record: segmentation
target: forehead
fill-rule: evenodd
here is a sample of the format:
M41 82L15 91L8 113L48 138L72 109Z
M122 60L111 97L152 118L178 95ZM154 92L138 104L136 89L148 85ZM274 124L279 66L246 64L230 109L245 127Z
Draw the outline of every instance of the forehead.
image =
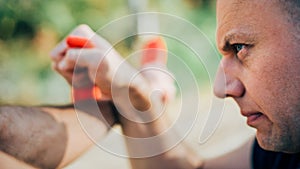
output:
M263 13L275 12L274 8L278 8L277 2L276 4L275 1L265 0L217 0L217 16L218 22L222 21L228 17L232 17L232 15L239 17L249 16L252 15L253 17L258 16ZM276 12L278 12L277 9Z
M242 32L245 34L250 34L267 33L274 29L271 28L280 25L284 22L283 16L281 11L279 8L278 4L273 1L267 0L217 0L217 41L219 41L229 32Z

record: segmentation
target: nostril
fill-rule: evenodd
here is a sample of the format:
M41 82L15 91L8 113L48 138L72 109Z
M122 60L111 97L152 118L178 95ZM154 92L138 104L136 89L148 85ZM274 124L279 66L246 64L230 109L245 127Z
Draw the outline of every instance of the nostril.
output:
M225 97L225 98L230 97L234 98L235 97L243 97L245 94L245 89L244 92L243 92L239 95L226 94Z
M227 82L225 90L225 93L226 97L242 97L245 93L245 88L241 81L237 79L233 79L229 81L227 81Z
M235 96L230 94L226 94L225 97L225 98L232 97L233 98L237 96Z
M216 76L214 87L214 92L216 96L220 98L233 97L242 97L245 93L245 88L238 75L240 73L239 72L234 65L233 67L229 59L225 59L223 58L219 66Z

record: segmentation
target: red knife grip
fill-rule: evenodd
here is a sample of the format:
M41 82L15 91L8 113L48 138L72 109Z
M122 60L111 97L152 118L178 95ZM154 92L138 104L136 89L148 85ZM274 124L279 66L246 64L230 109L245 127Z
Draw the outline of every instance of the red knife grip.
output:
M95 47L94 44L87 39L83 37L75 36L69 36L66 38L66 42L70 48L91 48Z

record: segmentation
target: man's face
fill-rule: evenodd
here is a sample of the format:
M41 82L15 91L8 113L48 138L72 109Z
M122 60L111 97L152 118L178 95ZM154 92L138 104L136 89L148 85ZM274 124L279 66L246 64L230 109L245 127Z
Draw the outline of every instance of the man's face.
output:
M257 139L262 148L269 150L287 152L300 152L300 51L298 46L299 41L294 36L295 34L292 23L288 23L287 16L281 9L278 4L273 1L265 0L218 0L217 5L217 19L218 23L217 32L217 43L219 50L223 56L220 65L215 84L215 94L220 97L232 97L238 104L241 110L242 115L246 116L248 125L257 129Z

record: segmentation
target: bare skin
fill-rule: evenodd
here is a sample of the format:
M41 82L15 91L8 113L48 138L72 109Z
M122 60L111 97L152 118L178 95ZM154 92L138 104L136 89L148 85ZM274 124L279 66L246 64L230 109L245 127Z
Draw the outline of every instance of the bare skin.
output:
M281 9L278 4L271 1L255 1L219 0L217 4L217 17L218 22L217 33L217 41L220 51L223 56L220 66L215 85L215 94L219 97L223 98L228 97L233 97L240 107L242 115L248 117L248 124L257 129L257 138L261 146L268 150L294 153L299 152L300 136L299 115L299 104L300 88L299 50L297 41L295 41L293 25L288 21L287 16ZM133 168L225 168L251 168L251 149L253 142L252 138L248 143L234 151L221 157L204 161L194 156L190 157L190 151L184 148L180 151L181 155L177 155L180 145L174 149L156 157L131 160ZM121 121L124 133L127 135L137 137L151 137L153 133L157 134L164 130L168 125L163 117L154 122L146 125L133 123L125 120ZM128 144L129 153L136 146ZM161 138L163 141L168 139Z
M63 106L24 107L20 106L1 106L0 121L1 126L0 131L1 151L0 155L1 159L1 168L45 168L62 168L74 160L94 144L90 138L99 139L105 136L110 127L116 122L112 114L112 104L108 101L103 101L98 103L102 116L99 113L98 107L93 106L94 102L91 100L86 100L76 104L77 110L73 109L73 105ZM70 69L60 69L59 65L65 56L67 50L64 41L52 51L53 66L59 73L65 77L67 81L75 87L83 87L91 85L93 83L88 72L80 74L75 74L71 71L74 67ZM70 34L83 35L86 33L86 26L81 26ZM89 138L84 131L78 120L82 123L90 124L84 128L88 132ZM136 92L133 87L133 97ZM146 108L142 106L139 108L143 109ZM104 46L102 42L100 46ZM150 72L147 76L151 76Z
M0 132L1 149L2 153L0 155L6 158L15 160L10 160L10 166L21 166L25 168L32 166L39 168L62 168L77 158L90 148L95 143L89 138L100 139L105 136L108 131L115 121L112 111L112 103L108 101L102 101L95 105L94 100L85 100L80 102L76 102L76 111L74 105L62 106L23 107L13 106L4 106L0 107L0 117L1 125ZM67 46L63 42L52 52L53 64L53 68L59 72L74 88L79 88L93 85L86 72L78 74L73 74L73 71L60 71L57 66L65 56ZM78 29L72 32L71 35L85 34ZM80 123L86 124L84 130ZM4 166L8 163L2 163ZM89 137L85 132L89 133Z
M87 136L79 122L79 120L83 123L88 121L89 126L85 125L85 130L89 132L90 136L96 139L100 139L105 136L109 129L114 123L114 119L111 115L111 104L107 102L103 102L99 103L99 107L104 117L100 117L97 110L93 110L90 102L88 100L81 103L83 108L89 108L75 111L73 106L53 107L32 107L10 106L0 106L0 122L1 126L0 131L0 140L1 144L0 148L1 152L0 155L1 159L7 159L0 164L1 168L9 168L13 167L24 168L62 168L74 160L91 147L94 142ZM79 115L81 119L77 119ZM80 142L77 141L80 137Z
M220 97L233 97L241 109L241 114L248 118L248 124L257 129L257 139L262 147L269 150L294 153L299 151L300 138L299 115L299 98L300 94L299 83L299 50L293 36L293 25L287 21L286 16L274 1L260 0L248 1L232 0L217 0L217 18L218 22L217 35L218 48L223 57L221 61L215 85L215 94ZM133 118L136 122L120 116L123 133L127 136L138 138L147 138L161 134L169 126L168 117L164 115L148 123L140 123L139 120L154 119L164 103L161 94L151 98L147 97L153 86L144 75L139 76L133 81L129 80L137 71L128 64L113 50L107 57L103 53L112 47L100 37L91 40L96 44L97 49L69 50L62 42L53 52L54 68L59 72L70 82L81 82L73 78L69 70L73 70L77 59L79 66L87 68L88 72L77 78L89 79L91 83L96 83L106 95L112 99L123 116ZM131 159L132 168L144 169L151 168L227 168L251 168L251 146L254 140L250 140L246 144L235 151L215 159L205 160L194 155L185 145L179 144L174 148L157 156L137 159ZM177 136L172 134L167 137L161 135L157 140L159 144L155 144L157 149L163 149L167 143ZM75 29L76 34L86 37L90 37L95 35L91 29L83 25ZM140 145L136 144L125 138L129 154L135 154ZM117 70L122 62L122 76L118 75ZM128 106L131 101L133 107ZM136 97L127 97L133 94ZM115 91L119 95L114 95Z
M0 149L4 152L13 156L16 158L25 162L41 168L53 168L57 167L63 158L67 142L67 133L66 128L64 124L56 122L54 118L50 114L46 113L39 109L33 108L2 106L0 110L1 112L1 135L0 140L1 144Z
M257 138L261 146L266 149L274 151L289 152L299 152L299 132L299 98L300 94L299 81L300 70L298 65L300 61L298 44L294 37L294 32L292 23L288 21L286 14L278 7L278 4L270 1L251 1L219 0L217 4L218 17L217 40L219 50L223 56L220 66L215 85L215 92L217 96L222 98L229 97L233 97L240 107L242 114L248 117L248 124L257 129ZM252 140L248 140L250 141L235 151L215 159L205 160L203 168L251 168L250 160ZM172 156L172 151L165 153L161 158L150 158L146 159L132 160L134 168L150 168L154 163L159 164L165 168L174 168L173 163L168 165L168 160L164 159L163 156ZM188 153L183 151L184 160L188 163L184 167L175 162L175 165L179 168L197 168L189 159ZM122 122L124 132L139 134L134 130L126 129L131 127ZM163 124L156 124L153 128L162 128ZM178 161L183 161L180 157L175 155ZM199 162L197 167L201 168L201 162ZM241 43L244 46L236 46Z
M294 39L293 25L287 21L287 16L275 2L266 0L260 1L218 0L217 5L217 18L218 22L217 33L218 48L223 57L221 61L215 85L215 94L220 98L233 97L241 109L241 114L247 117L248 124L257 129L257 138L261 146L268 150L294 153L299 151L300 138L299 115L299 98L300 94L299 83L299 54L298 44ZM151 90L151 86L145 77L138 78L137 83L129 83L128 79L137 71L125 64L123 72L124 78L116 76L113 82L112 75L116 73L115 69L122 60L116 53L103 58L103 52L94 50L84 52L83 57L79 59L81 66L87 67L91 75L97 74L95 83L109 95L113 95L111 91L116 91L120 94L112 100L122 113L133 117L136 122L120 117L124 135L136 138L147 138L161 134L169 125L167 116L163 116L149 123L141 123L137 122L146 113L140 113L128 106L128 94L126 90L130 88L136 96L131 102L143 107L135 107L139 110L147 110L146 114L151 118L156 117L162 103L160 96L151 99L146 97ZM235 151L224 156L209 160L204 160L194 155L183 145L179 145L171 150L154 157L135 159L131 159L132 168L234 168L251 168L251 146L254 140L250 141ZM177 135L172 135L168 137L160 136L159 143L155 148L164 148L163 144L167 144ZM129 154L134 154L140 146L126 139ZM69 66L77 59L76 52L67 54L67 62ZM103 68L97 68L94 64L98 57L101 57ZM147 107L151 102L151 108Z
M31 168L35 167L40 168L61 168L67 165L88 150L94 143L92 139L98 140L105 136L109 130L116 122L112 112L115 111L112 107L112 103L108 101L101 101L96 104L94 100L87 100L79 101L75 103L76 111L74 105L60 106L21 107L19 106L0 106L0 148L1 152L0 155L1 159L8 159L0 163L0 168ZM62 71L58 68L58 64L64 59L67 47L64 41L52 51L53 68L59 72L66 80L71 85L75 88L87 87L93 84L86 72L78 74L73 74L73 71ZM86 34L79 29L75 29L71 34L76 35ZM80 124L86 124L83 126Z
M268 150L293 153L300 152L300 119L299 115L300 109L299 105L300 99L300 73L299 40L295 39L294 34L295 30L286 13L281 10L278 3L270 1L241 1L237 4L235 0L224 1L220 0L217 6L218 23L217 36L218 47L223 56L215 85L215 91L216 95L223 98L227 96L232 97L238 104L241 110L241 114L247 117L247 121L248 125L257 129L257 134L256 136L261 147ZM222 85L224 80L226 85ZM225 79L223 78L225 73Z
M163 104L166 104L165 95L172 96L174 91L167 89L174 89L173 82L169 80L164 75L157 72L145 74L141 73L132 80L132 78L138 71L126 62L123 59L117 52L113 50L106 55L104 54L113 47L105 41L105 40L97 35L86 25L81 25L72 32L77 34L75 35L91 38L91 41L98 47L94 49L67 49L63 40L54 50L52 54L55 65L55 69L63 75L67 74L74 69L75 65L87 68L88 72L86 76L101 89L104 94L111 98L121 114L120 118L123 128L123 133L127 136L132 137L145 138L158 135L171 125L166 123L167 119L165 112L158 120L153 120L159 113ZM165 163L157 163L157 160L162 161L169 161L165 164L159 167L166 167L171 164L173 168L193 168L200 165L201 161L199 161L197 157L187 150L185 146L180 145L169 152L146 160L141 159L139 160L131 159L133 168L144 168L149 165L156 168L158 164L163 164ZM128 146L129 154L136 155L137 146L147 146L145 142L137 144L129 140L125 139ZM165 136L158 137L157 143L164 142L161 146L156 145L156 150L160 151L165 149L164 144L168 144L171 139ZM161 91L166 91L154 96L150 100L149 93L154 89L161 89ZM188 161L184 160L176 160L184 157L188 157ZM148 123L139 123L144 121L153 121ZM168 135L176 139L177 135ZM155 83L153 78L161 83ZM149 143L150 146L155 143ZM139 153L145 153L142 151Z

